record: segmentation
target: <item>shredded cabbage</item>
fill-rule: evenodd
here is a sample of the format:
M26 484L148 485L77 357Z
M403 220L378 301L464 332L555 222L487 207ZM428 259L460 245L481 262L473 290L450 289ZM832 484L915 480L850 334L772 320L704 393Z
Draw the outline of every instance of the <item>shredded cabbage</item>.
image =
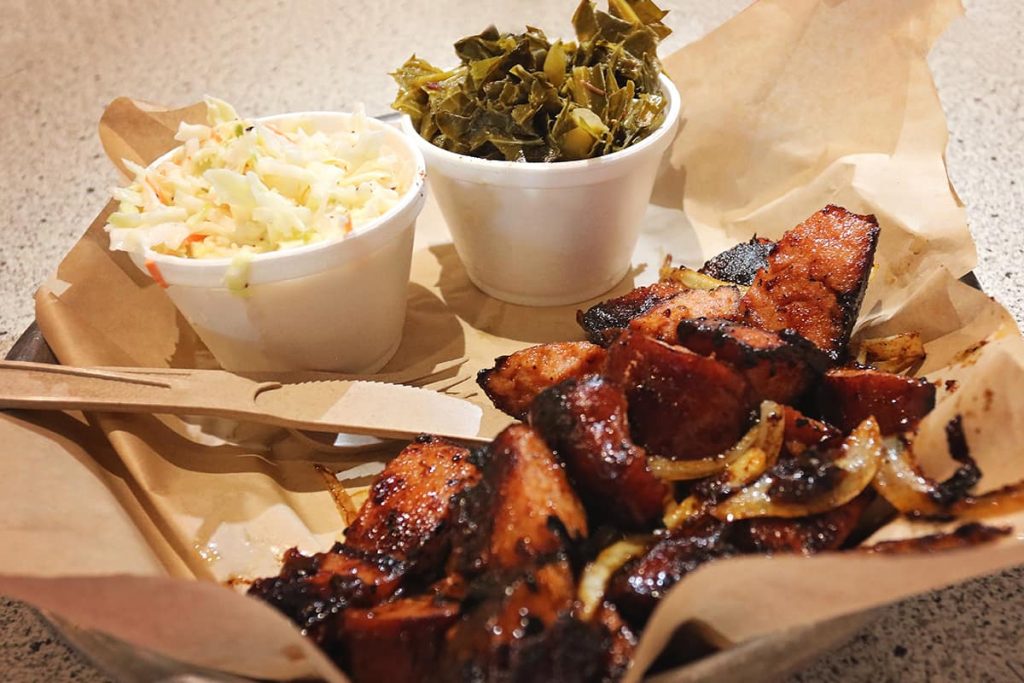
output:
M351 129L333 133L314 130L302 121L263 123L239 118L231 104L207 96L207 125L181 123L175 138L183 144L171 158L150 170L124 160L135 179L128 187L111 189L111 195L120 205L109 217L107 227L111 249L142 253L146 250L188 258L234 258L231 280L238 280L253 255L345 237L390 210L409 187L412 174L382 132L370 130L361 110L353 116Z

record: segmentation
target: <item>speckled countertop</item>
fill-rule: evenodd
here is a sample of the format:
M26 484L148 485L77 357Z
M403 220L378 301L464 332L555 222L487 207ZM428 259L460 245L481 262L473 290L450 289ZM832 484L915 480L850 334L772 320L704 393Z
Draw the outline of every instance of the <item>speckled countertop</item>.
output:
M0 170L0 356L6 352L33 316L31 294L104 204L105 189L117 180L100 147L95 127L105 104L120 94L168 104L192 103L207 92L225 98L249 116L310 109L348 109L361 100L371 113L386 111L392 90L386 73L415 49L428 59L443 60L452 41L491 22L514 28L526 17L552 34L567 31L573 0L477 0L435 0L431 4L383 0L367 3L321 0L180 1L128 0L5 0L0 3ZM932 64L951 131L948 158L952 180L968 208L970 224L979 248L978 276L985 290L1007 305L1019 321L1024 319L1024 233L1017 219L1024 210L1024 177L1018 178L1024 138L1024 5L1017 0L967 0L967 18L956 21L931 55ZM929 594L885 609L846 645L811 664L793 681L1024 681L1024 569ZM7 681L103 681L110 680L69 648L27 607L0 599L0 679ZM710 30L747 4L742 0L665 0L675 32L667 47L672 50Z

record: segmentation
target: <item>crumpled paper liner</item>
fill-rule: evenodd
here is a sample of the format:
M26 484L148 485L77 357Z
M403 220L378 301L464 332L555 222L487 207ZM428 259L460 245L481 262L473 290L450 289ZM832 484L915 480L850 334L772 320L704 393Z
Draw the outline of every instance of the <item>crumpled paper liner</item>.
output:
M881 318L918 276L942 265L959 277L974 267L977 253L965 227L965 209L947 179L944 155L948 132L925 56L948 23L963 11L958 0L913 0L885 4L870 0L781 0L755 3L734 20L668 58L664 65L684 96L684 125L671 154L672 173L664 175L655 198L674 206L683 187L683 207L698 236L704 253L714 254L754 234L774 238L829 202L859 213L874 213L883 227L874 278L865 299L861 319Z
M684 124L664 167L634 258L634 270L607 297L652 281L665 254L690 265L754 233L776 236L828 202L877 216L884 231L858 334L872 336L916 329L930 354L921 371L943 387L938 407L922 424L917 444L930 474L943 477L951 468L943 431L949 418L961 415L971 450L985 473L982 492L1024 478L1024 461L1019 454L1024 418L1013 397L1024 378L1024 342L1005 308L955 279L971 268L975 258L962 207L944 172L945 124L925 59L929 47L961 7L953 0L912 0L896 5L865 0L762 0L711 34L665 60L684 98ZM311 450L309 442L277 429L218 425L166 417L36 415L0 416L0 437L27 456L5 460L0 484L8 509L0 536L13 551L0 556L0 591L33 602L65 620L194 667L273 679L319 676L340 681L340 673L272 609L212 583L275 573L280 552L294 544L306 551L324 549L339 537L346 523L314 463L330 469L358 503L374 470L394 446L355 457ZM995 545L922 557L885 557L848 553L801 557L743 557L703 566L668 595L645 632L631 677L638 678L678 625L698 622L724 644L744 643L658 679L755 678L780 648L810 653L838 639L839 617L1024 562L1024 537L1019 531ZM156 285L121 254L109 252L103 230L107 207L36 296L38 322L62 363L210 367L215 362ZM494 357L535 343L581 338L572 307L534 309L509 305L487 298L468 282L434 202L429 202L419 222L404 343L385 372L388 378L410 382L445 364L453 381L492 364ZM100 134L110 157L145 164L170 147L178 121L202 118L200 105L172 111L119 98L104 113ZM876 532L876 540L932 533L937 525L899 520ZM469 397L485 408L485 429L492 434L509 422L478 393ZM1018 515L993 521L1024 529Z

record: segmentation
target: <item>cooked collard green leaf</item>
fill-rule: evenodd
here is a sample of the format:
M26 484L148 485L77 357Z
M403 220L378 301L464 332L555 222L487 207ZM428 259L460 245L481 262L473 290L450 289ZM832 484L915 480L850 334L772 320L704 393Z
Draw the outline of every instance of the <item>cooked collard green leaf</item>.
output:
M451 70L439 69L414 55L392 75L400 87L392 108L409 115L420 134L437 146L458 153L496 160L551 161L584 159L612 153L640 141L663 122L667 103L658 82L661 66L656 53L658 42L671 31L661 22L666 13L651 0L609 0L609 12L597 10L593 0L582 0L572 18L576 42L549 41L541 30L530 26L521 34L500 33L493 25L476 35L460 39L454 46L461 65Z

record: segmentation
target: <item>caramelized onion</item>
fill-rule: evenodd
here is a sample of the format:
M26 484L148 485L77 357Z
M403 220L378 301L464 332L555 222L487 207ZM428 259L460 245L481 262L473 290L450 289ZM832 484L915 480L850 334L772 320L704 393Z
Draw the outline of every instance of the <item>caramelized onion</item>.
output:
M337 479L337 473L317 463L314 467L324 480L328 490L334 501L340 515L347 527L357 516L358 509L354 501L345 488Z
M712 457L692 460L675 460L659 456L649 456L648 461L649 468L654 475L667 481L679 481L699 479L717 474L725 469L732 460L739 457L746 449L737 451L734 447L725 454ZM756 428L742 438L741 443L751 437Z
M579 616L582 621L589 621L602 603L608 582L612 575L628 561L646 551L652 539L646 536L636 536L619 541L607 547L591 562L584 569L579 582L578 596L581 604Z
M784 439L785 421L783 409L776 402L764 401L761 406L761 417L759 421L757 434L753 444L726 467L721 477L713 482L714 487L724 493L734 491L753 482L774 466L778 459Z
M832 466L843 472L836 486L827 491L815 494L798 502L783 501L769 495L777 479L770 470L751 485L711 509L711 513L718 518L727 521L757 517L777 517L790 518L814 515L829 511L850 501L862 492L872 481L877 471L881 459L882 441L878 426L873 418L868 418L857 427L844 442L842 456L833 462Z
M722 471L733 461L745 452L753 442L753 438L756 434L756 427L744 436L738 444L745 444L742 450L734 447L725 453L709 458L704 458L692 460L675 460L659 456L650 456L647 463L653 474L667 481L679 481L699 479L717 474Z
M968 496L954 503L948 508L948 512L958 518L973 520L984 519L994 516L1014 513L1024 510L1024 481L1023 481L977 496Z
M759 422L740 441L724 454L715 459L724 465L711 474L719 474L716 478L708 482L708 486L725 496L757 479L777 462L783 444L785 429L785 416L783 407L773 401L762 401ZM672 529L703 512L708 506L708 501L696 495L691 495L678 503L670 503L663 518L666 527ZM656 475L663 476L664 468L660 473L652 462L651 466ZM657 458L670 465L676 465L677 461ZM681 466L688 461L678 461Z
M879 370L896 374L901 373L909 369L926 357L926 353L919 332L909 332L886 337L863 340L857 344L855 356L860 363L870 365Z
M771 401L765 401L761 404L759 422L753 427L729 450L713 457L693 460L675 460L659 456L649 456L648 461L650 469L656 476L669 481L678 481L699 479L718 474L736 465L753 448L759 449L773 463L781 448L785 429L784 411L780 405Z
M709 290L724 286L737 287L742 295L749 287L729 282L723 281L684 266L672 267L671 262L671 255L667 255L659 271L659 282L676 282L688 288Z
M899 512L912 515L936 515L944 512L936 501L937 484L922 473L913 458L911 450L897 437L886 439L883 443L878 470L872 482L873 488L891 505Z
M703 511L706 506L703 502L694 495L690 495L678 503L671 502L667 508L663 521L667 529L674 529L689 519L695 517Z

